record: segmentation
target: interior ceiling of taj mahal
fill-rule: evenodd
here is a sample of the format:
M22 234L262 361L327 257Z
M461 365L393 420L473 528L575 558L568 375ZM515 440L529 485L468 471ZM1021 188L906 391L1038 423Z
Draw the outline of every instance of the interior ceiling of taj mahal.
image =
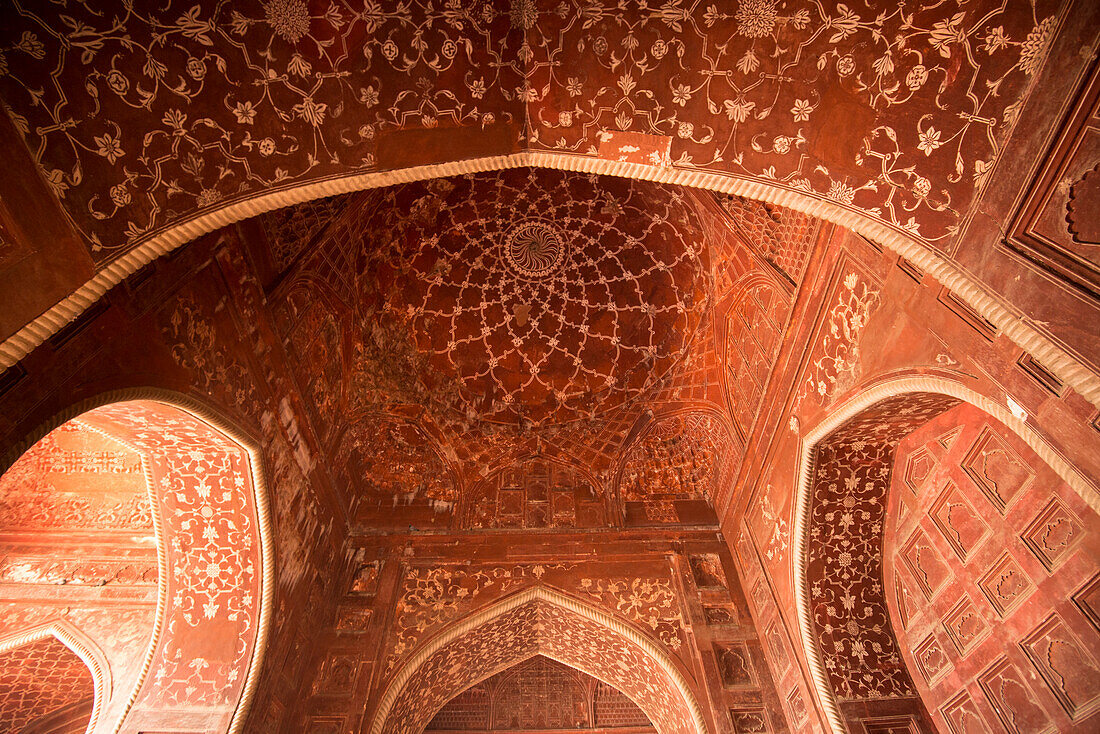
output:
M1100 715L1100 6L1087 0L802 1L418 0L201 0L124 3L11 1L0 13L0 457L0 730L31 734L519 732L739 734L743 732L924 733L1096 731Z

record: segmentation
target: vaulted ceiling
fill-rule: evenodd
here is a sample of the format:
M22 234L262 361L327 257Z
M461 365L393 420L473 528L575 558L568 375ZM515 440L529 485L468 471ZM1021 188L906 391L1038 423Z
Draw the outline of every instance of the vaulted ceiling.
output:
M326 200L261 217L259 256L272 264L272 312L341 483L345 487L349 512L368 524L384 516L396 524L449 523L456 510L459 517L524 526L554 525L555 504L575 521L578 511L597 525L621 523L624 501L639 503L639 519L678 521L672 502L706 503L721 476L729 477L740 461L741 435L726 416L727 385L743 373L763 382L778 344L754 342L762 337L745 321L769 315L776 330L783 328L793 290L816 231L816 222L735 198L717 200L710 195L648 182L529 168L418 182ZM722 373L722 352L747 355L731 377ZM763 302L746 306L741 291L767 289ZM748 429L755 406L749 404L739 430ZM744 386L729 384L728 389L738 400ZM747 235L772 248L747 245ZM524 519L501 520L496 514L516 514ZM529 483L553 485L554 495Z

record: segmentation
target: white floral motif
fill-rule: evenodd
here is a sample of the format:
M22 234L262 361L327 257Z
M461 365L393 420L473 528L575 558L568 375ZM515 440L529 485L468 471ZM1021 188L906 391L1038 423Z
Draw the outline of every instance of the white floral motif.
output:
M855 377L859 366L860 352L859 339L872 313L879 304L879 293L853 271L844 276L838 302L831 308L828 319L819 338L819 345L815 350L815 358L803 387L802 394L815 394L819 400L826 400L833 396L838 386Z

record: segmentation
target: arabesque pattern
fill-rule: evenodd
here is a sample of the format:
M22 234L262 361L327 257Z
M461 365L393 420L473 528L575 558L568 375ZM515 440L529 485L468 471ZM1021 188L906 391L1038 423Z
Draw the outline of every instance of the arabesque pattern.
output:
M653 162L724 172L832 200L932 241L946 240L987 179L1060 23L1057 2L909 3L884 10L860 4L744 0L731 7L678 0L624 10L615 3L546 0L445 5L419 0L390 7L347 0L251 0L241 3L186 1L104 15L87 1L50 9L15 4L3 24L0 89L10 114L51 188L102 263L149 234L223 202L279 186L418 161L422 151L386 142L396 130L461 129L453 148L485 151L467 139L489 129L497 140L487 152L507 153L519 146L593 156L616 130L655 138Z
M885 399L841 427L819 444L815 461L809 526L810 540L806 577L809 585L811 610L824 664L835 694L839 700L915 696L914 686L900 654L890 623L882 581L882 552L886 502L897 445L905 436L954 404L956 400L939 395L917 394Z
M446 644L421 663L403 685L377 731L392 734L419 732L448 699L485 677L485 671L498 671L539 653L611 684L635 701L658 730L665 734L697 734L690 705L657 660L638 645L611 629L585 616L545 601L535 600L503 612Z

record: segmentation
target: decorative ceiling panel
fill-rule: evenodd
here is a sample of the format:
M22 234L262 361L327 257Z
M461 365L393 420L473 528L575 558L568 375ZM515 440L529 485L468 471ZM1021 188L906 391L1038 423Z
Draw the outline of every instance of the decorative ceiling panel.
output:
M522 148L644 161L721 172L820 197L936 243L949 239L974 204L1011 131L1066 9L1058 0L907 3L881 8L869 3L820 4L798 0L747 0L727 5L676 0L627 8L609 0L524 0L466 3L273 0L171 0L152 6L121 6L113 13L85 0L61 5L14 3L4 11L0 89L6 109L51 188L101 264L159 230L244 196L321 179L427 162L509 153Z

